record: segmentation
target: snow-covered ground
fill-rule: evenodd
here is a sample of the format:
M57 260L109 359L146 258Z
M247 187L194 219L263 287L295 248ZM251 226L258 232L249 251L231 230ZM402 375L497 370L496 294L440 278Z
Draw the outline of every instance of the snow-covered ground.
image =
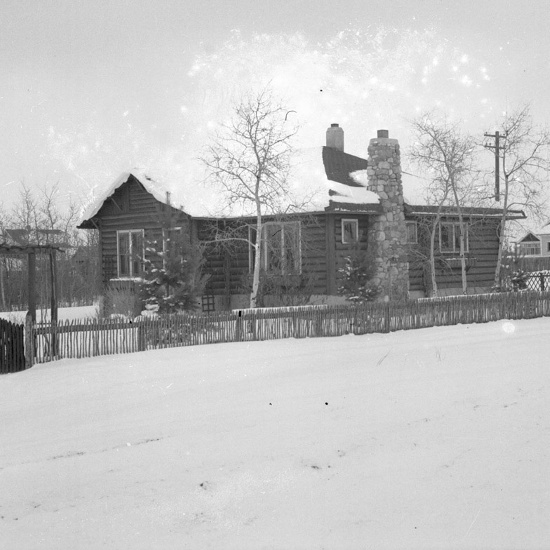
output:
M361 336L211 345L48 363L0 379L0 548L13 549L308 549L490 549L550 548L550 318Z
M98 305L92 306L84 306L60 308L58 310L58 320L68 320L92 318L98 316ZM21 323L25 322L26 311L11 311L7 312L0 312L0 318L6 319L12 322ZM48 309L37 309L37 322L49 321L51 316L51 311Z

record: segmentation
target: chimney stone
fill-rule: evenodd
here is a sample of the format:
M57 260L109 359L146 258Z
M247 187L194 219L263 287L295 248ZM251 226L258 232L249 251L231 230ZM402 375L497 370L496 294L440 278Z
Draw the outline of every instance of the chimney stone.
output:
M343 129L339 127L339 124L333 122L326 132L326 146L332 148L339 150L343 152L344 150L344 133Z
M398 140L389 138L389 132L385 130L379 130L376 138L370 140L368 151L368 189L376 193L380 196L381 213L375 216L371 224L368 240L368 247L373 252L376 271L373 282L379 286L382 291L379 299L386 300L398 300L408 297L409 271L406 243L407 239L407 232L404 212L403 193L401 177L400 150Z

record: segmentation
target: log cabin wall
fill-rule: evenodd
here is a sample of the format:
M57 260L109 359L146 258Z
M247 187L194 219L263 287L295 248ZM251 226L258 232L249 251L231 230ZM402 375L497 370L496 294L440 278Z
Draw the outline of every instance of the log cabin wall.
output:
M162 233L160 217L170 211L177 226L183 227L188 226L189 218L183 212L165 205L156 200L134 177L130 176L129 180L118 188L111 197L107 199L95 217L99 220L100 238L100 252L102 256L101 271L103 285L107 284L109 280L118 276L117 265L117 231L124 230L144 230L144 243L162 240Z
M249 247L247 243L238 239L248 239L248 229L240 222L235 222L224 220L195 220L198 241L202 243L205 261L203 270L209 277L205 291L205 294L229 296L233 294L238 294L243 292L244 279L249 269ZM230 232L237 240L223 240L215 243L216 234L226 236Z
M468 219L468 231L469 249L466 255L468 268L467 275L468 289L475 290L489 289L493 284L497 258L500 223L499 219L493 218L473 218ZM429 242L430 226L433 221L433 217L407 217L407 221L417 221L418 243L410 246L409 253L409 283L411 292L429 293L428 269L427 264L429 260ZM439 252L439 240L436 233L436 278L439 288L443 293L462 292L461 269L459 259L459 254L445 253ZM457 217L442 218L442 222L457 222Z
M368 236L371 224L368 214L345 213L327 214L333 218L332 224L333 228L332 239L334 243L333 250L329 252L335 256L333 262L328 262L330 269L329 275L332 279L326 293L330 295L338 295L339 278L340 280L339 270L345 266L346 258L352 255L358 250L363 251L367 251L368 247ZM358 240L355 242L344 242L342 230L344 221L356 221L358 226Z
M197 230L198 240L204 244L205 256L205 263L204 270L209 276L206 293L216 295L230 295L246 293L246 286L252 272L252 258L249 245L245 242L236 240L217 243L209 243L218 229L221 235L231 228L233 233L240 225L241 229L234 235L244 239L248 239L248 228L243 226L243 221L203 220L197 220ZM300 216L293 216L287 221L300 221L301 243L301 258L302 274L306 276L314 294L326 294L327 278L326 216L321 214L306 215ZM251 220L250 225L255 225Z

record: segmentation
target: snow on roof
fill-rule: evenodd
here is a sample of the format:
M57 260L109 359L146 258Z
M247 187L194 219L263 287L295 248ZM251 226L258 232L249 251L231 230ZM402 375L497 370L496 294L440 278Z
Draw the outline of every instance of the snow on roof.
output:
M335 174L327 164L327 158L323 154L324 147L314 147L300 150L295 156L290 179L293 192L299 195L311 197L310 204L308 210L323 210L329 206L331 202L351 204L378 204L381 198L375 193L366 189L367 177L366 170L359 170L349 171L344 167L339 167L339 173ZM351 179L358 185L355 187L329 179L327 174L329 170L333 177L337 177L342 181ZM345 158L346 154L340 153Z
M300 150L294 156L288 181L289 199L299 210L312 212L323 210L333 203L356 205L366 204L371 205L379 203L380 199L377 194L366 189L367 175L365 169L353 170L354 166L366 166L366 160L331 149L327 155L327 147L315 147ZM171 182L164 178L158 178L141 170L134 169L130 172L124 172L98 195L91 198L88 204L82 211L81 223L94 217L99 211L104 202L132 175L160 202L167 203L167 192L170 193L170 205L181 209L193 217L220 217L223 213L235 216L250 215L245 205L241 205L240 210L233 209L230 213L224 206L222 194L204 185L184 185ZM329 174L340 182L329 179Z
M180 208L192 216L201 217L215 216L221 210L220 196L215 194L212 190L200 185L193 186L189 185L184 188L176 183L152 176L148 173L134 168L129 172L124 172L117 178L97 196L92 196L82 212L81 217L81 222L93 218L98 212L104 203L122 184L126 183L131 176L135 177L154 198L165 205L168 201L167 192L170 196L169 203L176 208Z

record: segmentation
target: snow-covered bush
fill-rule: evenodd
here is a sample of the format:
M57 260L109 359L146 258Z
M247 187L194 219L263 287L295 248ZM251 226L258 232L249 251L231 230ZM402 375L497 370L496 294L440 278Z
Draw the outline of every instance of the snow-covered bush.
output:
M106 287L104 299L105 297L103 315L110 317L114 316L123 316L126 318L132 318L139 314L141 307L141 301L136 289L136 284L139 284L138 281L113 281Z
M338 270L340 277L338 289L339 294L345 297L347 301L359 304L375 300L380 292L380 288L372 283L375 267L371 257L365 251L356 250L346 257L344 267Z
M511 277L511 281L514 290L523 290L527 289L527 281L530 277L530 274L520 269L520 270L513 272Z
M165 239L161 242L156 241L148 243L143 264L144 268L141 286L141 296L146 310L160 314L194 310L198 308L198 299L203 293L207 278L200 272L203 262L202 253L199 247L191 243L189 237L185 232L179 230L165 233Z

